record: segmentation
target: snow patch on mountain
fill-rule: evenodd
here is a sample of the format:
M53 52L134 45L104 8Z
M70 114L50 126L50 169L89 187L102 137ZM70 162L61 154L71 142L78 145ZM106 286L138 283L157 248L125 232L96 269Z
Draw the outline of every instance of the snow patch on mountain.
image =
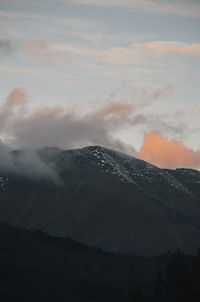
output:
M167 185L173 189L181 191L189 195L194 197L192 193L175 177L168 172L168 170L163 170L142 160L102 147L98 146L94 147L87 147L80 149L78 154L80 157L84 154L82 152L88 156L90 160L91 164L95 166L105 173L110 174L114 176L119 177L121 181L126 183L133 184L142 190L145 190L146 188L150 188L151 184L155 184L159 182ZM182 169L180 172L183 173Z
M120 177L121 181L125 181L129 183L136 184L133 180L128 170L125 165L125 161L121 161L117 158L115 158L111 156L106 152L98 151L100 150L97 149L90 151L89 155L93 158L92 163L93 164L100 167L102 171L103 171L106 173L110 173L119 177Z
M91 163L100 169L104 172L110 174L115 175L120 178L121 181L136 185L140 187L138 183L138 177L145 181L150 183L153 181L152 176L152 172L160 170L154 166L139 159L133 158L127 155L101 147L91 148L93 147L85 147L86 151L90 159Z

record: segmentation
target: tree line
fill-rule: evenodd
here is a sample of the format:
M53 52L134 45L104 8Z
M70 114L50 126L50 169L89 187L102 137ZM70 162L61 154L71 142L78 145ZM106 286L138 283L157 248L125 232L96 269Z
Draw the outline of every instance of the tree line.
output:
M178 250L173 253L170 253L168 262L164 269L158 273L151 294L147 295L140 290L136 289L130 292L130 301L133 302L199 302L200 300L200 249L196 254L192 256L186 255L179 250Z

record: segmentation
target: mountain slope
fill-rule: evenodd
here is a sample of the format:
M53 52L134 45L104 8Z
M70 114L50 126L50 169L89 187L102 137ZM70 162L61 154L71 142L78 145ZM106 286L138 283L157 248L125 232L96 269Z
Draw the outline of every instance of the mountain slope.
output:
M46 165L55 167L58 180L38 177L32 177L27 174L2 171L0 185L0 220L7 223L33 229L41 229L51 234L59 236L69 236L81 242L97 246L110 251L130 254L147 255L156 255L178 247L187 252L191 252L198 247L200 240L200 172L188 169L167 170L158 168L141 160L98 146L94 146L76 150L63 151L55 148L45 148L37 151L40 158ZM23 152L18 152L13 154L15 161L23 157Z
M154 281L159 269L163 269L168 259L166 256L151 258L146 258L130 256L129 257L105 252L74 242L68 238L62 239L48 236L40 232L30 232L0 224L0 236L1 240L0 251L0 301L35 301L40 302L49 301L83 301L87 302L100 301L129 301L128 297L128 293L137 287L147 291L151 290Z

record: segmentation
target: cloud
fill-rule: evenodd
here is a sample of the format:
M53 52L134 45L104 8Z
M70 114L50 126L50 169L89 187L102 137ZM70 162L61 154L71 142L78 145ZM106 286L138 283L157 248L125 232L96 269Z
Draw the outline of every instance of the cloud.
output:
M0 39L0 57L10 55L12 52L14 48L14 47L10 41L8 40L4 40Z
M133 145L127 144L118 136L120 132L134 127L138 127L145 132L149 129L172 133L176 135L184 130L184 126L180 122L179 118L177 124L167 116L154 115L150 114L147 110L143 110L159 99L170 95L172 91L172 86L160 87L153 91L149 92L144 89L137 89L123 82L121 87L112 92L106 99L101 101L99 106L91 107L84 113L78 107L73 109L60 106L41 106L34 109L30 109L27 91L22 88L15 88L8 96L0 108L0 138L3 138L5 143L15 148L29 149L34 150L45 146L58 147L64 149L70 149L83 147L87 145L100 145L126 153L143 159L161 167L166 167L173 168L182 166L196 168L198 167L200 161L199 153L190 149L181 142L176 140L170 140L156 132L145 133L144 142L139 152L136 151ZM32 162L36 160L32 154Z
M18 145L34 147L43 147L44 145L51 146L58 146L64 149L76 148L87 145L101 145L117 149L123 147L123 151L126 152L126 146L118 139L114 139L112 135L114 131L114 127L121 127L110 118L106 120L100 116L98 111L90 112L82 116L76 112L69 111L61 107L55 107L50 108L49 107L37 109L35 112L30 113L20 121L18 120L16 127L12 133L14 140L13 142Z
M44 70L43 70L36 68L35 69L33 68L16 67L12 66L0 65L0 71L6 73L17 73L21 74L32 75L43 76L43 77L48 75L47 72L45 74Z
M144 44L143 45L144 48L157 52L167 54L183 55L194 56L200 57L200 43L191 44L180 42L173 41L175 42L167 41L155 41L155 42Z
M187 147L183 142L173 139L171 140L157 132L151 132L144 135L144 141L140 150L139 153L140 158L162 168L178 168L182 167L193 168L197 169L200 168L200 151L195 151L192 149Z
M0 17L3 19L27 19L37 21L42 21L46 23L51 24L55 26L60 26L68 28L81 29L86 28L93 28L96 24L95 20L83 18L78 18L60 17L62 16L56 17L55 14L51 15L46 14L28 13L28 11L24 12L21 12L17 11L13 12L2 10L0 10Z
M199 18L200 16L200 6L199 1L191 0L189 2L186 0L173 0L175 1L169 0L164 1L162 0L122 0L124 1L118 0L58 0L58 2L75 4L88 5L95 6L127 8L137 11L142 11L156 14L171 15L175 15L184 17ZM50 16L37 14L32 14L25 12L13 12L1 10L0 13L0 17L5 18L10 18L14 19L19 18L34 18L40 20L49 20L54 22L54 18L57 22L59 19L54 16ZM74 23L76 22L72 22L74 27L78 26ZM62 19L65 24L65 18L62 18ZM85 22L84 20L83 24L84 26Z
M113 47L107 50L100 50L90 49L88 50L88 54L102 59L105 60L113 62L129 64L127 63L133 63L135 62L134 53L133 51L122 47Z
M26 111L26 105L28 100L27 95L27 94L23 88L14 88L8 96L3 104L1 105L0 110L0 133L4 132L4 130L8 127L14 127L17 120L21 118L22 118Z
M47 178L52 180L57 183L61 183L59 176L53 165L49 165L45 163L39 155L34 150L30 150L30 146L26 144L26 149L17 153L12 151L8 144L4 144L0 138L0 168L5 170L35 178ZM17 127L25 117L27 113L28 95L25 89L19 87L12 90L0 108L0 136L1 138L5 136L8 140L14 140L15 127Z
M153 41L149 43L133 43L126 47L109 46L105 44L100 45L100 47L96 47L92 44L85 44L75 45L67 43L55 43L50 47L53 47L55 51L57 51L63 54L67 54L86 57L85 61L87 57L91 60L92 58L98 61L102 61L108 63L112 63L123 64L127 66L131 64L142 66L164 67L166 68L170 63L166 64L158 54L165 55L188 56L196 58L200 58L200 43L190 43L175 41Z
M81 47L79 46L75 46L70 44L64 43L65 44L59 43L61 44L53 44L55 50L59 51L62 53L66 52L71 53L78 55L82 55L91 57L91 56L95 58L95 59L99 59L108 62L122 63L126 64L131 63L135 63L134 52L132 49L121 47L112 47L105 49L101 49L86 47L81 45Z
M182 142L175 139L171 140L157 132L149 132L144 135L144 141L139 152L136 151L133 146L125 143L118 137L118 132L125 129L138 126L145 128L150 128L174 131L176 134L182 131L183 126L175 125L169 120L163 117L144 113L143 109L150 105L158 99L168 96L173 91L171 86L162 87L150 92L132 87L123 81L121 87L112 92L98 109L91 109L87 112L83 113L77 108L75 109L65 108L61 106L41 106L35 109L30 109L27 92L22 88L15 88L8 96L0 108L0 137L11 146L33 150L39 148L46 146L53 146L65 149L77 148L89 145L100 145L123 152L150 162L160 167L171 168L181 167L200 168L200 151L195 151L189 148ZM0 143L0 163L11 163L11 169L22 171L30 170L30 176L41 175L40 169L44 170L44 175L51 175L51 169L45 172L45 167L39 161L37 153L34 152L24 153L18 159L18 166L12 166L13 159L8 156L8 152L5 146ZM125 91L128 91L128 96L123 95ZM47 177L55 177L55 170L52 175ZM31 165L27 165L30 161Z
M23 105L27 104L28 98L26 91L22 88L16 88L13 90L12 91L7 98L7 105L12 106Z
M150 12L155 14L156 13L167 15L176 15L186 17L200 18L200 6L198 2L194 1L190 1L189 3L186 1L178 1L180 0L173 1L167 0L169 1L153 0L123 0L125 1L117 0L62 0L62 2L70 2L74 4L80 4L96 6L115 7L123 7L132 8L133 10Z
M135 152L134 148L120 141L120 139L114 138L113 133L124 125L119 123L119 119L115 118L115 121L110 117L103 116L101 112L106 112L102 108L88 112L84 114L59 106L48 107L42 106L33 110L31 110L27 103L27 93L21 88L15 88L9 95L6 100L2 105L0 109L0 137L3 137L6 142L14 147L31 148L35 149L46 146L55 146L66 149L79 147L87 145L95 145L97 144L120 150L124 152ZM111 105L111 107L116 107L115 105ZM113 108L113 115L115 110Z
M41 39L29 40L24 42L22 46L24 50L29 56L39 60L43 63L45 63L51 66L54 66L55 64L55 58L57 58L61 56L63 54L57 50L53 49L53 47L43 38L39 38Z
M134 85L132 85L127 81L123 81L119 87L111 92L106 99L109 105L109 102L120 103L124 104L126 108L131 109L131 105L135 111L149 106L154 102L160 99L169 97L173 92L174 89L172 85L159 86L153 90L143 88L139 88Z
M44 162L42 158L36 151L30 150L17 151L13 151L5 144L0 139L0 169L6 171L19 174L28 177L36 179L49 179L58 184L62 184L62 182L55 167L52 163L48 163Z
M95 109L89 108L87 112L83 113L77 108L73 110L69 108L60 106L41 106L34 109L30 109L27 92L22 88L16 88L9 94L7 98L2 104L0 108L0 137L4 138L5 142L17 148L38 148L46 146L54 146L66 149L81 147L87 145L101 145L115 149L127 153L136 154L134 147L130 146L117 137L118 131L137 125L149 124L147 117L141 113L139 118L138 110L150 105L159 98L165 97L171 93L171 86L162 87L150 92L132 87L125 82L123 82L121 87L111 93L106 99L101 101L101 106L97 106Z
M126 117L132 113L133 109L133 105L126 103L128 104L118 103L112 103L114 104L110 104L105 107L100 111L100 115L104 116L102 117L111 116Z

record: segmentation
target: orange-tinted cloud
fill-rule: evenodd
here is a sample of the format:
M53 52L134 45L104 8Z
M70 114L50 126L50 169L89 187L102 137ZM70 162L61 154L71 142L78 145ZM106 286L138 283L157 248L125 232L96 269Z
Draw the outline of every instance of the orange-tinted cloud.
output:
M26 105L24 104L26 104L28 99L26 91L22 88L17 88L13 89L9 95L8 95L6 104L10 106Z
M168 41L155 41L155 42L144 44L143 46L148 49L156 51L162 53L174 54L179 55L185 55L196 56L200 56L200 43L187 44L187 43L172 41L174 42Z
M112 103L103 108L100 113L103 116L112 116L125 117L127 116L131 113L133 109L133 105L132 105L128 103Z
M77 109L59 106L40 106L33 109L29 106L27 92L22 88L15 88L8 96L6 100L0 107L0 138L3 138L6 143L17 148L19 147L40 148L44 146L56 146L62 148L68 149L81 147L87 145L100 145L126 153L133 156L137 156L160 167L166 167L170 168L183 167L200 168L200 151L195 151L189 148L182 142L175 140L170 140L158 133L153 132L144 134L144 142L138 154L134 147L128 145L118 136L119 132L135 126L140 126L151 127L157 129L168 129L166 123L162 128L162 120L146 115L142 112L137 113L142 108L151 104L153 100L168 94L171 88L167 87L163 90L157 90L152 93L142 93L141 102L143 106L136 104L123 101L115 101L116 93L110 95L107 102L97 110L93 108L84 113L78 107ZM175 133L177 133L177 127L175 127Z
M132 49L128 49L123 47L113 47L107 50L98 50L90 49L88 50L88 54L90 54L96 57L109 61L113 62L129 64L127 63L133 63L136 61L134 55L134 53Z
M187 147L183 142L173 139L170 140L166 137L165 137L158 133L154 132L144 134L144 141L142 146L139 152L140 158L153 164L161 168L176 168L180 167L195 168L200 168L200 151L195 151Z
M58 44L54 47L57 51L66 52L71 52L75 54L81 55L92 56L95 58L103 60L108 62L123 63L125 64L137 62L136 61L134 52L132 48L118 47L113 47L102 50L102 49L89 48L81 47L83 48L73 46L73 45L68 44L64 43L66 44Z
M61 54L58 50L54 49L53 48L44 38L40 38L40 39L33 40L29 40L25 42L24 41L23 47L27 54L32 57L39 59L42 63L44 63L48 64L52 66L55 65L55 58L61 56Z

